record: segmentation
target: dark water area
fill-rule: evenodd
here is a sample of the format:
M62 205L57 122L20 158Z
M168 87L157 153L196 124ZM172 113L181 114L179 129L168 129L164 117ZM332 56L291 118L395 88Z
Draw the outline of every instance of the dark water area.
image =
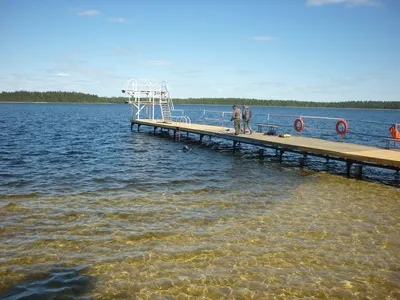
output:
M346 179L343 163L312 159L303 170L299 168L296 156L288 155L281 165L273 154L263 160L258 159L256 147L244 146L233 154L230 142L206 139L200 144L194 136L187 140L173 141L167 132L154 134L152 128L141 127L141 132L130 131L130 105L42 104L21 104L0 104L0 299L271 299L275 298L396 299L400 298L400 221L400 200L399 177L394 171L366 168L364 180ZM253 107L253 124L267 122L267 114L337 117L346 119L351 127L343 141L385 147L382 137L388 137L391 124L400 122L400 111ZM305 119L306 126L303 135L341 141L335 131L335 120ZM207 117L226 111L227 121L231 106L180 105L192 122L201 124L205 109ZM277 123L284 132L293 134L293 118L270 116L269 123ZM190 147L189 153L181 150L185 143Z

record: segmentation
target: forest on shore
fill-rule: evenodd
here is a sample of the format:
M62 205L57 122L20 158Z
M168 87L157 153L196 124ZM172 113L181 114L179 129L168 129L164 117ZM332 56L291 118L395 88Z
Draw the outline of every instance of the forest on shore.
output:
M400 101L354 101L332 102L318 102L308 101L286 100L266 100L258 99L236 98L178 98L172 100L176 104L192 104L215 105L231 105L235 104L240 105L244 103L251 106L275 106L298 107L315 107L338 108L355 108L378 109L400 109ZM45 92L22 91L14 92L0 92L0 102L32 102L37 103L41 102L56 103L101 103L108 104L123 103L127 101L128 97L100 97L96 95L76 92L51 91Z

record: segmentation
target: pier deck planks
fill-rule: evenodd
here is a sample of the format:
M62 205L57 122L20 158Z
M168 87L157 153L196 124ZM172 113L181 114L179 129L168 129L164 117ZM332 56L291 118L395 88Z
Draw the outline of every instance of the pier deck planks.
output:
M192 124L173 122L166 123L161 121L147 120L131 120L132 127L135 124L175 130L179 129L180 132L185 132L194 133L221 138L238 142L267 147L283 149L284 150L302 152L310 154L334 157L346 160L350 160L355 162L375 164L379 166L387 166L400 168L400 151L384 149L368 146L354 144L341 142L336 142L313 138L298 136L292 136L289 138L283 138L276 136L271 136L253 131L252 135L246 134L234 135L234 128L197 124Z

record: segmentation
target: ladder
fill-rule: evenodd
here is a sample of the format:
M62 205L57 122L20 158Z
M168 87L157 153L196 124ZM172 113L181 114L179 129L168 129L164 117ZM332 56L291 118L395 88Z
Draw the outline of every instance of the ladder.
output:
M168 102L161 102L160 100L160 106L162 118L163 123L164 122L171 122L172 120L172 116L170 106Z

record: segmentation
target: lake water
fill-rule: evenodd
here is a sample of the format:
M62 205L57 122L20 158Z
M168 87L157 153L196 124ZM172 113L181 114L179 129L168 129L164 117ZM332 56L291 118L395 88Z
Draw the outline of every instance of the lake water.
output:
M141 127L141 132L130 131L130 105L40 104L0 104L0 299L270 299L319 298L342 299L400 299L400 176L392 171L366 168L364 180L346 179L344 163L311 159L303 170L299 168L296 155L286 155L282 164L277 161L273 151L263 160L258 159L257 148L244 145L233 154L230 142L205 139L199 144L196 135L187 140L173 141L166 132L153 134L152 128ZM267 121L267 114L337 117L348 119L350 130L343 141L383 147L382 137L389 135L388 130L392 123L400 123L400 111L253 107L253 124ZM305 135L339 141L333 120L306 119ZM205 110L231 112L230 106L179 105L194 122L201 122ZM295 134L292 127L294 118L271 116L270 122L277 123L284 132ZM191 150L183 153L182 146L187 144ZM219 113L206 112L207 117Z

